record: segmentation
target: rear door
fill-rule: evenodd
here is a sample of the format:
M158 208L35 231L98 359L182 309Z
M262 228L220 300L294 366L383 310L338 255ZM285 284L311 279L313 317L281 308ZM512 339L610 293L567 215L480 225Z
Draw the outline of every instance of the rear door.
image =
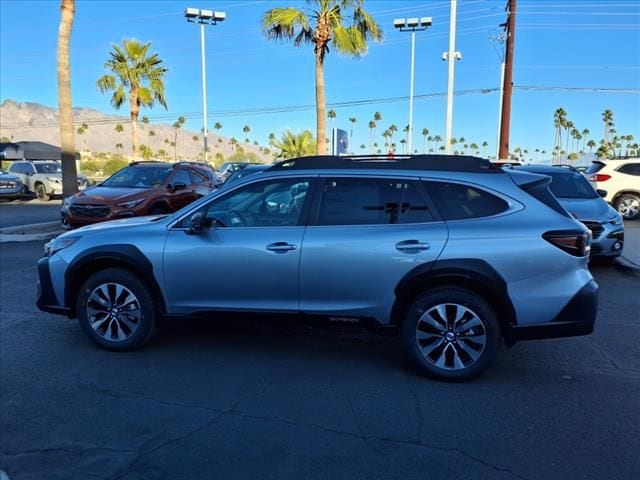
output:
M374 317L387 322L395 296L394 289L407 272L422 265L426 269L439 256L447 240L447 228L426 196L421 183L412 178L394 177L364 177L334 176L325 178L319 186L313 213L306 231L302 250L300 276L300 310L307 313L340 315L347 317Z

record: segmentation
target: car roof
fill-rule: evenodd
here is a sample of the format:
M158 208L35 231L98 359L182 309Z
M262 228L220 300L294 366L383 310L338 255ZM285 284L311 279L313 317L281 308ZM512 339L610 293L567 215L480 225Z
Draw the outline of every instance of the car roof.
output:
M515 166L514 169L517 170L526 171L534 173L545 174L560 174L567 173L565 174L579 173L577 169L573 166L557 165L524 165L520 166Z

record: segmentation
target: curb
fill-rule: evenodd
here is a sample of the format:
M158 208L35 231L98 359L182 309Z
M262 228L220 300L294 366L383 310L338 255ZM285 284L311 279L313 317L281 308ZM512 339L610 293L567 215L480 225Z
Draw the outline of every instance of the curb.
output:
M627 270L635 271L636 272L640 272L640 265L637 264L628 259L623 256L619 256L616 260L616 263L623 268Z
M1 228L0 230L0 243L13 242L24 242L48 240L58 235L64 231L59 221L54 221L50 222L44 222L40 223Z

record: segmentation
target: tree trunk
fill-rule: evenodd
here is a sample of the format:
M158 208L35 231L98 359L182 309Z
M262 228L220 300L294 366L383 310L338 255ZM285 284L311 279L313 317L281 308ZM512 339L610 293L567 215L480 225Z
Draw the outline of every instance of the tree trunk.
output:
M322 49L317 47L315 63L316 97L317 123L317 155L327 155L326 136L326 105L323 66Z
M139 114L139 107L137 101L138 88L132 86L130 93L130 113L131 123L132 145L132 158L134 161L138 160L138 151L137 128L137 121Z
M61 17L58 35L57 58L58 99L59 107L61 151L63 186L63 196L66 197L74 194L78 191L76 163L76 154L74 138L72 103L70 79L70 40L75 11L75 0L61 0Z

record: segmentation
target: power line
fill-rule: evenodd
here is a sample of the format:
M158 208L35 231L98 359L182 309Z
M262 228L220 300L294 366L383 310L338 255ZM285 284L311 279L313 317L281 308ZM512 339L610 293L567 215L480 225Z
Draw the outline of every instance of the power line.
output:
M241 109L221 110L210 113L208 117L217 118L264 115L295 112L310 111L315 109L315 103L298 105L263 107L253 107ZM625 93L640 94L640 88L577 87L529 85L514 85L514 90L527 91L560 91L578 93ZM407 102L409 96L398 96L328 103L327 107L336 108L357 107L371 105ZM90 125L113 125L130 121L128 117L111 116L107 118L87 118L75 120L74 124L79 125L83 123ZM174 120L178 115L187 118L197 118L201 117L201 112L177 112L172 114L148 115L149 119L158 122ZM32 122L9 124L3 124L2 128L6 129L31 127L35 128L58 127L57 120L37 123ZM484 88L460 90L453 93L457 96L492 94L500 90L496 86L491 88ZM446 92L438 92L415 95L414 98L419 100L446 96Z

